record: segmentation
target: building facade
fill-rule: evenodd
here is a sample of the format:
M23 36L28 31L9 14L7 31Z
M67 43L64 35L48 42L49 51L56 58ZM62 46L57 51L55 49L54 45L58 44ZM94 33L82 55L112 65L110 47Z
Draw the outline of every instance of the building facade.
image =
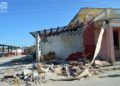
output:
M119 31L120 25L120 9L106 8L82 8L75 16L66 27L59 27L55 29L51 29L47 30L32 32L31 34L35 37L36 41L36 45L37 51L36 50L37 59L40 59L40 56L49 52L53 51L56 53L56 57L64 58L68 57L69 54L73 52L81 52L87 54L94 54L95 49L98 38L101 28L105 28L105 30L104 34L102 38L102 42L100 51L98 55L99 56L104 58L109 59L114 63L116 59L119 59L120 53L120 29ZM103 26L103 22L106 22L106 26L105 27Z

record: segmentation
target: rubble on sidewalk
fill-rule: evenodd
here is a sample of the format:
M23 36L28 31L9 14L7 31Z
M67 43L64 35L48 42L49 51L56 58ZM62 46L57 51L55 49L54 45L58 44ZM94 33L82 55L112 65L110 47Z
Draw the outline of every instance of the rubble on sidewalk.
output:
M102 67L109 66L112 64L106 61L95 60L95 65L98 66Z
M62 67L60 66L56 67L58 68L54 68L54 73L56 73L58 75L62 75Z
M110 59L105 59L99 56L97 57L96 58L94 62L95 65L101 67L111 66L112 64L110 61Z
M42 63L44 61L49 61L55 59L55 52L48 52L47 54L43 55L41 55L41 59Z
M94 75L98 74L100 69L98 71L97 69L99 65L100 67L106 65L106 66L110 64L105 61L95 60L95 65L92 66L88 69L86 69L88 65L90 61L84 58L81 58L77 61L70 61L63 63L65 61L59 61L57 59L56 63L57 61L60 63L58 64L52 64L54 63L53 61L49 61L45 63L34 63L21 65L17 65L12 67L8 69L6 69L6 72L2 72L0 73L4 76L1 79L1 81L9 82L8 83L13 85L14 86L21 86L18 84L22 84L31 85L37 83L37 84L44 83L49 80L53 80L56 81L56 80L60 81L64 80L62 81L68 81L80 79L86 77L90 77ZM86 72L83 73L83 71L84 71L86 70ZM45 64L48 63L50 64Z

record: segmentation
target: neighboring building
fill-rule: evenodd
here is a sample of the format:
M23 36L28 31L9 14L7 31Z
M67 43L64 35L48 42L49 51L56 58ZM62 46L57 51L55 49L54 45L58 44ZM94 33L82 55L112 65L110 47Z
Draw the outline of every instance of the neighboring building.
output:
M83 44L83 40L81 39L82 37L82 28L80 28L75 31L74 32L74 28L73 31L67 29L66 25L65 27L52 28L48 30L38 31L34 33L34 31L32 34L35 38L36 36L37 47L38 55L40 56L41 54L44 55L50 52L55 52L57 58L58 57L63 59L67 57L69 57L67 56L73 52L77 52L78 51L83 52L84 48Z
M24 49L20 49L22 48L18 49L11 50L13 51L11 52L13 56L14 55L26 55Z
M21 47L11 45L1 44L0 45L0 57L5 56L16 55L20 55L21 53L21 56L23 51L19 48Z
M100 31L101 27L103 27L103 22L105 21L107 25L106 27L104 35L102 39L102 44L101 49L99 53L99 56L109 59L114 63L116 58L120 56L120 29L119 31L120 25L120 9L106 8L82 8L70 22L67 27L60 27L53 29L46 30L34 32L31 33L36 39L37 50L36 55L37 53L37 58L39 59L41 54L45 54L51 51L53 51L56 53L56 57L67 58L70 53L75 52L94 53L95 48Z

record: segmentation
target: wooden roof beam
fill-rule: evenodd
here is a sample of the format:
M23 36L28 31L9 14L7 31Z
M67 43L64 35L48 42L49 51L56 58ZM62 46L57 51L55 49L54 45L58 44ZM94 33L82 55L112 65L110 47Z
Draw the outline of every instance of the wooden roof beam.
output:
M58 36L59 32L58 32L60 27L59 26L56 30L55 34L57 34Z
M40 37L42 35L40 31L37 31Z
M47 36L46 31L44 28L44 36L46 37Z
M67 27L68 26L64 26L62 31L60 32L65 32L65 30Z
M51 28L49 33L48 35L49 37L52 33L52 28Z

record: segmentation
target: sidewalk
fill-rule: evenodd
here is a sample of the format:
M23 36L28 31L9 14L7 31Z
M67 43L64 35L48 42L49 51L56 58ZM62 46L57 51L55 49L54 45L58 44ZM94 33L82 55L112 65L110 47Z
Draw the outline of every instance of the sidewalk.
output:
M10 62L16 59L19 59L25 57L25 55L19 55L21 56L16 56L4 57L0 57L0 70L3 69L9 68L11 65L9 65ZM1 65L5 64L4 65L4 66Z
M2 64L6 62L12 61L12 60L21 58L25 56L26 55L21 55L17 56L13 56L5 57L0 57L0 64Z
M115 65L105 67L101 67L102 72L103 71L107 71L116 70L120 70L120 61L116 62L115 61Z

